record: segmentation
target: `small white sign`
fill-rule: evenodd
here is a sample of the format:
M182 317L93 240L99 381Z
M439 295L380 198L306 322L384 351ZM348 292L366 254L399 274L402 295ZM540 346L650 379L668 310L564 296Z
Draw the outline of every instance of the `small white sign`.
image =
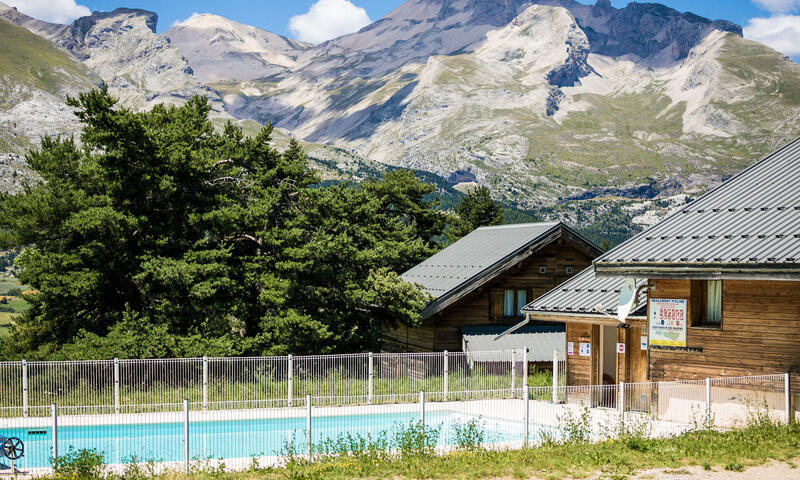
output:
M648 348L648 337L646 336L641 336L641 349L642 351L646 351Z
M569 356L573 356L574 354L574 342L568 342L567 347L567 351Z
M591 356L591 352L590 343L580 343L579 346L579 355L582 356Z
M625 352L625 343L617 343L617 353L620 354L624 354Z

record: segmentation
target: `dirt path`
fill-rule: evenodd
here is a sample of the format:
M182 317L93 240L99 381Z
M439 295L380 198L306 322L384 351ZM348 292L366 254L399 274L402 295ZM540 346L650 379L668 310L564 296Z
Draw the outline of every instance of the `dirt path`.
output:
M657 469L647 470L629 478L633 480L800 480L800 460L796 460L790 463L773 461L760 466L749 467L742 472L738 472L725 470L718 466L709 471L705 470L701 467L685 467L678 469Z

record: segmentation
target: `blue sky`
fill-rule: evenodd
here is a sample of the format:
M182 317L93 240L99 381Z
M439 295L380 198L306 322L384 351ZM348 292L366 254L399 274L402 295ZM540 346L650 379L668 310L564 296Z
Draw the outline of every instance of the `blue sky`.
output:
M212 13L290 37L315 42L355 30L387 14L405 0L263 0L256 2L245 0L165 0L0 0L17 7L25 13L45 20L66 23L75 17L87 14L91 10L109 11L121 6L140 8L155 11L159 16L158 32L166 31L173 23L187 18L194 13ZM709 18L730 20L745 27L745 36L765 43L796 58L800 58L800 0L663 0L660 2L681 11L688 11ZM629 0L611 0L615 7L624 7ZM594 0L579 0L585 3L594 3Z

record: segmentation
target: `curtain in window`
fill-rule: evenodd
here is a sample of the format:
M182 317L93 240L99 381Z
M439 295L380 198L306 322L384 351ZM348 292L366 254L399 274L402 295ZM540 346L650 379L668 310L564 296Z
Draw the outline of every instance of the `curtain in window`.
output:
M706 322L713 324L720 324L722 320L721 316L722 310L722 281L718 280L713 281L708 281L706 291Z
M516 316L516 313L514 311L514 290L504 290L504 316L509 317Z
M517 308L515 312L515 316L521 316L520 310L527 304L527 297L526 290L517 290Z

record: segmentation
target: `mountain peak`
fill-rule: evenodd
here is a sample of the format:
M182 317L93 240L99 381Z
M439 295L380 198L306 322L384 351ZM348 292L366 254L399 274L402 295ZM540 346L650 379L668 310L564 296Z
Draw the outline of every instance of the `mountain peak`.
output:
M206 83L221 80L248 80L284 74L293 67L299 54L310 48L310 44L290 39L256 27L239 23L221 16L210 14L195 14L164 33L171 43L180 49L189 62L196 76Z

